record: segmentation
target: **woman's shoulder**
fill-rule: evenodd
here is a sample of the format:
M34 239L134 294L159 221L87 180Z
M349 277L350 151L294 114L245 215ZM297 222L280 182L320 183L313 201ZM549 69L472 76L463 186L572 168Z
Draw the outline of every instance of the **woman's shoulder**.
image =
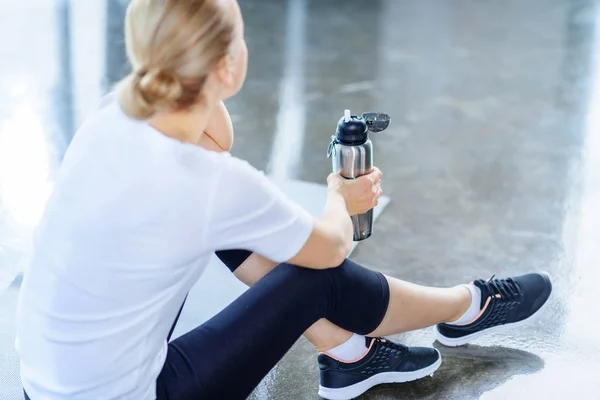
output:
M119 112L119 108L115 93L114 92L110 92L100 99L95 108L85 116L76 134L86 131L95 130L106 131L109 125L113 130L116 126L126 124L128 121L124 114Z
M258 170L247 161L237 157L228 152L216 152L204 149L194 145L186 144L182 153L182 162L195 174L205 177L207 173L229 181L241 180L239 181L258 179L264 178L264 173Z
M101 110L111 105L116 103L117 99L117 95L115 91L111 91L103 96L100 100L97 105L96 110Z

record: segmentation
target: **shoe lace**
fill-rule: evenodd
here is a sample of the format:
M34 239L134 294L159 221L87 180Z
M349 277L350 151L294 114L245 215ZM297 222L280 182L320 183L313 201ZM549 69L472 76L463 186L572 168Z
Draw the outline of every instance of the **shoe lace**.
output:
M502 279L495 279L495 274L487 281L481 281L482 285L486 287L488 291L491 296L495 296L505 300L514 300L518 298L522 292L521 288L517 282L510 278Z
M383 346L391 348L399 351L404 352L408 351L408 347L402 344L390 341L384 338L380 337L373 338Z

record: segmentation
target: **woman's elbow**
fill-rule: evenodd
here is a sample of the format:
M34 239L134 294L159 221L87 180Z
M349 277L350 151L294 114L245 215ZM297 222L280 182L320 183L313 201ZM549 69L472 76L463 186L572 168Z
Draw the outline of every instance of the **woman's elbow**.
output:
M331 264L330 268L334 268L340 266L344 262L351 250L351 246L343 246L333 258Z
M339 241L338 245L333 248L331 254L329 258L325 264L324 269L330 268L334 268L340 266L345 260L349 254L352 249L352 242L343 239L343 238Z
M320 221L317 221L310 237L298 254L289 263L313 269L324 269L335 268L342 264L350 252L353 246L351 231L349 233L342 229L336 227L332 228L326 224L324 224Z
M332 247L332 251L330 264L329 268L339 267L345 260L351 251L353 246L352 234L352 230L344 229L339 229L337 233L337 238L336 245Z

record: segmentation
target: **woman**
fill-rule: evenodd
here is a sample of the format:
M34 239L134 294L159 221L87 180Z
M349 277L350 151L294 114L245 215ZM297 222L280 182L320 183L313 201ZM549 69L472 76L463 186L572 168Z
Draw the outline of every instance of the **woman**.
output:
M236 0L133 0L127 12L126 41L133 72L119 85L117 100L109 100L86 120L70 145L39 228L32 260L25 274L19 303L17 345L21 359L21 374L26 396L32 399L244 399L304 332L320 351L321 395L332 399L353 398L378 383L408 381L431 374L441 363L436 349L409 348L378 337L437 324L436 337L444 344L456 346L495 329L511 327L534 315L549 298L551 285L547 274L531 274L510 279L481 280L447 289L421 287L373 272L345 259L353 242L350 215L362 213L376 205L380 194L381 171L350 182L332 174L328 179L328 193L324 214L316 220L282 194L261 173L227 153L232 143L231 125L222 101L237 93L245 79L247 58L241 14ZM169 343L171 331L188 291L197 281L214 250L238 276L253 287L211 320Z

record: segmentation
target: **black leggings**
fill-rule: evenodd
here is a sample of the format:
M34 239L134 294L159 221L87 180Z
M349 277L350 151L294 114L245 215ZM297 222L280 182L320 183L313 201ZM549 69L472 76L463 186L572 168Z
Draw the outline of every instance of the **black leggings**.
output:
M306 330L319 319L324 318L349 331L367 335L379 326L387 310L389 299L389 285L382 274L364 268L347 259L340 267L326 270L312 270L282 263L210 320L169 343L166 362L157 380L157 400L245 399ZM249 256L249 252L234 250L216 253L220 259L233 271Z
M188 333L170 342L166 361L157 383L157 400L216 399L245 399L305 331L319 319L324 318L349 331L366 335L378 327L386 313L389 301L389 286L383 274L366 269L347 259L340 267L326 270L312 270L281 263L216 316ZM233 271L251 254L245 251L233 250L217 253L220 259Z

